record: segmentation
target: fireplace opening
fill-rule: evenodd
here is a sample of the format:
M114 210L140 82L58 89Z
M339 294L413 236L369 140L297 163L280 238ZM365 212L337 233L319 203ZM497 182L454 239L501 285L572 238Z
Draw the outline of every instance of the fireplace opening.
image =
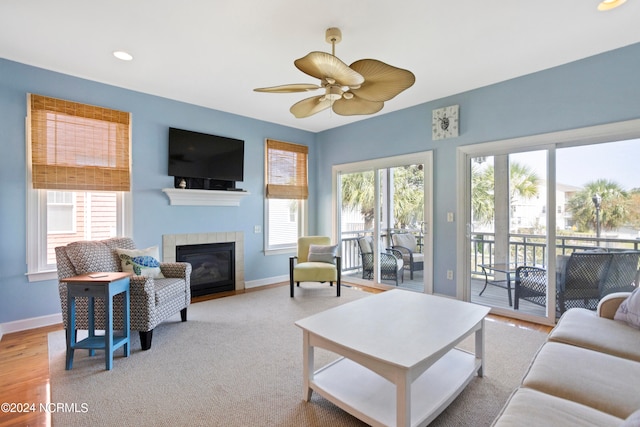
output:
M191 284L191 292L192 296L199 296L222 292L235 290L235 242L225 242L223 243L214 243L176 246L176 261L181 262L189 262L192 266L192 271L190 280Z

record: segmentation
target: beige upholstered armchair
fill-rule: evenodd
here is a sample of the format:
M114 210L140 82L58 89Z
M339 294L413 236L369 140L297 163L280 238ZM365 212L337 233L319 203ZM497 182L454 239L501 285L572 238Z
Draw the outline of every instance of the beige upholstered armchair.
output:
M294 297L294 281L298 287L301 282L329 282L332 287L335 281L337 296L340 297L341 277L341 258L337 254L337 245L332 246L330 238L325 236L307 236L298 238L297 251L297 256L290 257L290 296Z
M148 350L151 346L153 330L159 323L180 312L182 321L187 321L187 309L191 299L190 285L191 265L187 263L159 263L158 269L161 277L132 276L130 282L130 329L139 331L142 350ZM135 244L131 238L119 237L100 241L82 241L70 243L69 245L55 248L58 274L59 280L77 275L93 272L123 271L121 261L130 262L130 258L122 257L116 250L135 250ZM88 329L88 317L87 298L76 298L76 329ZM64 325L67 333L77 333L68 330L67 307L67 283L59 282L59 289ZM123 325L122 313L123 295L114 296L114 330L122 329ZM95 328L105 329L104 301L96 298L95 307ZM139 273L139 269L134 271L134 275Z

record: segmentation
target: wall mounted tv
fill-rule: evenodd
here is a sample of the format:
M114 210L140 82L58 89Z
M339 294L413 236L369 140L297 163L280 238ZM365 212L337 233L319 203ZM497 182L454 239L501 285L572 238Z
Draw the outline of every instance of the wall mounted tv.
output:
M175 188L207 189L212 190L237 190L235 181L243 181L244 163L244 141L236 139L174 128L169 128L168 175L174 177Z

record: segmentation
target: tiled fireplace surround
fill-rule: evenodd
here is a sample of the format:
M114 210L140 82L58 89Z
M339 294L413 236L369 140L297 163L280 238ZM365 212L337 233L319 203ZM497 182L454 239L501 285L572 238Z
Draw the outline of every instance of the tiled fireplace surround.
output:
M234 232L220 232L198 233L162 235L163 247L163 262L176 262L176 246L195 244L224 243L229 242L235 242L235 290L241 290L245 289L244 269L244 235L241 231Z

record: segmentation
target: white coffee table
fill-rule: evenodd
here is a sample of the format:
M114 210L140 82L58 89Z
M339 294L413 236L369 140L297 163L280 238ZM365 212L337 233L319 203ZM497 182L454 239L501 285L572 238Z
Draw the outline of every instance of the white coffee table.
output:
M339 306L295 322L303 331L303 364L304 400L309 401L313 390L357 418L373 426L425 426L437 417L467 385L475 375L482 376L484 348L484 319L490 308L451 299L400 290L391 290ZM314 347L324 348L343 357L316 371L314 367ZM475 332L475 354L454 348L465 338Z

